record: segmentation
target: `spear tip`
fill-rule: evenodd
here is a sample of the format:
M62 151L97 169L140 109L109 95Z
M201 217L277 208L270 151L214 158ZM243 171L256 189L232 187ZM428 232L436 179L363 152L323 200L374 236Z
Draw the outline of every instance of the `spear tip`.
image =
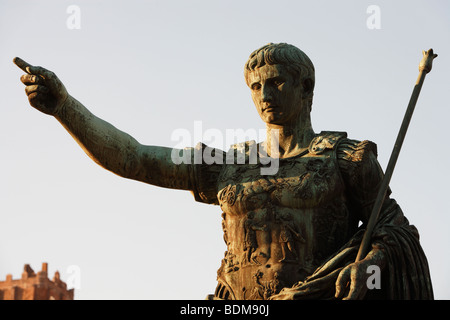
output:
M421 62L419 64L419 71L425 71L423 72L428 73L431 72L433 59L437 57L438 55L434 53L433 49L432 48L427 51L422 51L423 55Z

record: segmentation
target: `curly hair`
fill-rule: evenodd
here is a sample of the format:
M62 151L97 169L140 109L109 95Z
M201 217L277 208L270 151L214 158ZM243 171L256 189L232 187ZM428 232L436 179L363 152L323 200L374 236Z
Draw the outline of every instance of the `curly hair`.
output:
M245 65L244 72L245 80L248 86L248 77L249 73L262 66L266 65L273 65L278 64L283 66L287 72L288 72L294 77L295 81L301 83L308 79L310 90L312 94L315 81L315 69L313 63L303 51L292 45L285 43L270 43L254 51L250 56Z

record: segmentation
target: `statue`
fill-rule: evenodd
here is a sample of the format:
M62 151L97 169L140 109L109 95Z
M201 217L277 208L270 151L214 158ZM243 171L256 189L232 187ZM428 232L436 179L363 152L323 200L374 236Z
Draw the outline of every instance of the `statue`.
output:
M313 64L305 53L292 45L271 43L253 52L245 65L244 74L257 110L267 129L267 139L263 142L247 141L233 146L226 152L212 149L200 142L195 148L180 150L163 147L141 145L132 137L94 115L67 92L63 84L53 72L29 64L16 57L14 61L26 74L21 77L31 106L56 118L96 163L118 175L162 187L191 191L197 201L220 206L226 251L217 275L218 284L212 299L434 299L427 259L420 245L418 231L407 219L389 191L384 199L379 218L370 239L370 250L361 260L354 262L384 173L377 160L377 148L374 142L350 139L345 132L328 131L319 133L313 131L310 117L315 81ZM173 163L173 153L193 157L197 154L214 154L214 158L224 161ZM381 271L381 289L369 290L367 283L373 266ZM267 159L277 159L277 170L271 174L263 174L261 169L267 166ZM226 159L244 158L244 164Z

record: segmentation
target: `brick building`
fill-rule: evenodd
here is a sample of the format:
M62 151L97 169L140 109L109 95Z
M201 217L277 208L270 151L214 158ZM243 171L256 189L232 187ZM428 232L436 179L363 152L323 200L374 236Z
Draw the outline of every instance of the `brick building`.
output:
M52 281L48 277L48 263L42 263L42 270L36 274L31 267L27 263L24 267L21 279L13 280L11 274L7 275L5 281L0 281L0 300L73 300L74 296L74 289L67 290L67 284L60 280L60 276L58 271L56 271Z

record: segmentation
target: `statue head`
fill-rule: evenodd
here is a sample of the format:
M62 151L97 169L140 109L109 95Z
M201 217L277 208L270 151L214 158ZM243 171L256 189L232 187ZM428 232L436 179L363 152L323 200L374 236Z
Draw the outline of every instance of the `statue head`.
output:
M244 74L246 82L252 92L252 98L262 119L267 123L280 124L284 124L288 122L296 121L300 115L310 115L315 80L313 64L306 54L295 46L284 43L275 44L269 43L253 52L246 63L244 70Z
M250 56L245 65L244 74L247 85L249 85L248 78L249 73L265 65L279 65L283 66L284 71L290 73L298 83L302 83L302 86L306 86L312 97L315 81L315 69L313 63L303 51L292 45L285 43L270 43L254 51Z

